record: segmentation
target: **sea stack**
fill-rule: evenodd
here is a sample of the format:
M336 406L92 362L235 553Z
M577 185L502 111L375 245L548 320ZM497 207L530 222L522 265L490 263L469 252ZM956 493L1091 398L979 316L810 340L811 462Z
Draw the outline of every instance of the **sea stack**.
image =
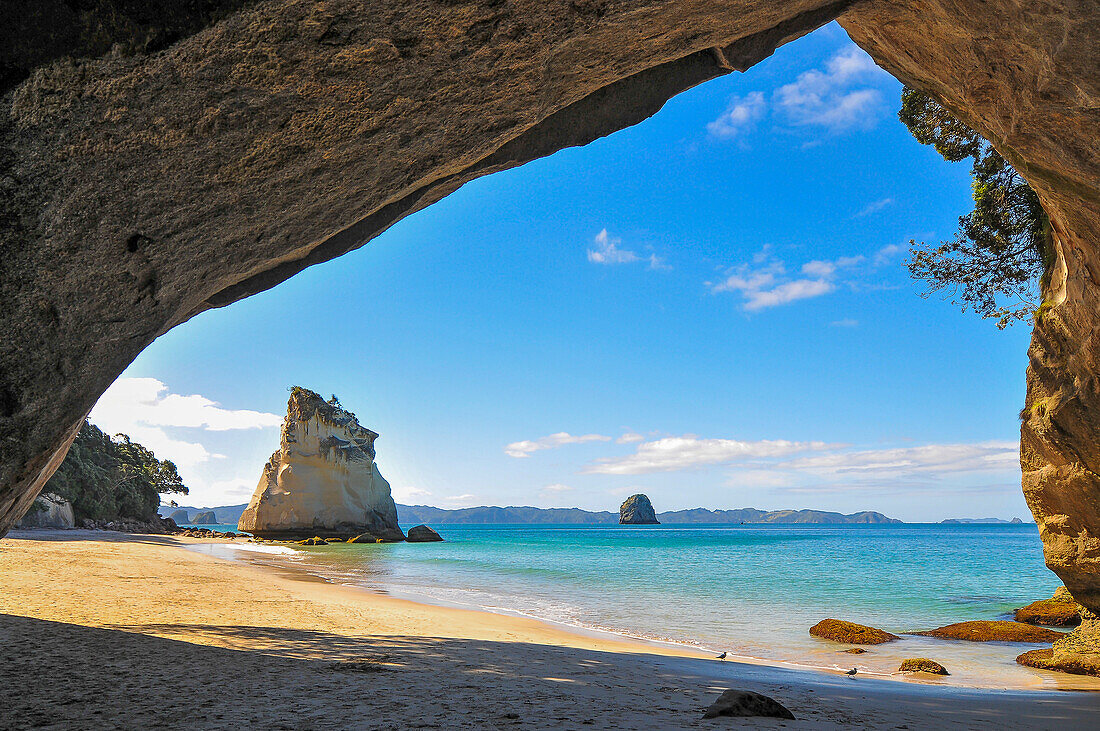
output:
M238 529L266 539L282 540L311 538L315 536L344 538L369 534L386 541L402 541L405 537L398 526L397 512L388 482L382 477L375 462L374 442L378 434L361 426L353 413L343 409L336 398L326 401L317 393L301 387L293 387L281 433L280 448L267 463L256 489L238 524Z
M649 498L643 494L635 494L626 499L620 508L619 523L623 525L655 525L659 524L653 507Z

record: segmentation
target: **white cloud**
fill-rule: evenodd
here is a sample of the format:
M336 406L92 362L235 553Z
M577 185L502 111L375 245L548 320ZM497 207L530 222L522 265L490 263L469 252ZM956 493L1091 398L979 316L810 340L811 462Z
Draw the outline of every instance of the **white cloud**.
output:
M543 450L552 449L567 445L599 441L611 441L611 437L597 434L579 435L575 436L565 432L559 432L534 440L526 440L507 444L504 450L507 455L516 458L528 458L532 452Z
M871 203L852 216L855 218L864 217L870 215L879 211L890 205L894 202L892 198L887 197Z
M621 239L610 237L606 228L600 231L594 238L596 248L587 250L587 257L589 262L610 265L636 262L640 260L635 252L619 248L622 243Z
M836 327L853 328L859 325L859 321L851 318L844 318L844 319L833 321L829 323L831 327Z
M707 124L708 133L713 137L722 138L732 138L752 128L757 120L764 115L766 108L764 94L758 91L752 91L743 98L734 95L724 112L715 120Z
M1019 468L1019 446L1016 442L990 441L973 444L933 444L916 447L841 452L797 458L777 465L781 469L795 470L818 475L829 476L860 474L887 477L916 473L1000 472Z
M206 492L215 493L228 498L237 497L247 497L251 496L257 486L258 478L239 477L230 479L215 481L210 483Z
M731 292L741 293L745 301L742 307L747 311L753 311L829 294L837 289L835 278L840 271L855 267L865 260L862 256L842 257L832 261L814 260L803 264L800 271L803 277L791 278L787 274L785 265L769 253L766 248L754 256L751 264L744 264L728 270L726 278L718 282L706 282L712 293Z
M824 442L795 442L783 440L746 441L725 439L703 439L689 435L677 437L668 437L640 444L634 454L622 457L600 459L586 467L582 472L600 474L642 474L690 469L709 465L726 464L753 459L785 457L801 452L826 450L840 445L830 445Z
M184 468L225 455L210 453L203 444L169 435L166 429L189 428L207 431L222 431L279 427L283 417L258 411L224 409L216 402L198 394L184 395L171 393L167 385L154 378L120 378L105 392L89 415L90 420L109 434L124 433L153 451L161 459L169 459Z
M391 492L394 500L406 503L422 498L430 497L433 494L430 491L413 487L392 487Z
M641 434L630 432L626 432L616 440L616 443L621 444L634 443L644 441L645 437Z
M876 266L883 266L889 263L899 254L905 251L904 247L895 244L891 244L883 247L874 255L873 262Z
M468 493L463 494L444 497L443 500L451 502L468 502L472 501L476 499L476 495Z
M823 126L833 133L855 128L868 128L877 123L882 106L882 98L879 90L869 87L851 88L856 85L871 82L886 75L867 54L852 44L834 55L827 63L824 71L816 69L799 74L795 82L779 87L772 96L775 106L784 113L790 123L801 126Z
M573 491L573 487L566 485L557 483L544 486L540 491L540 496L545 498L553 496L560 495L564 493Z
M594 238L595 249L587 249L587 258L589 262L599 264L610 265L636 263L644 261L648 263L648 269L657 271L672 270L671 266L666 263L665 259L651 252L648 256L640 256L634 251L621 248L622 242L620 238L611 237L605 227Z

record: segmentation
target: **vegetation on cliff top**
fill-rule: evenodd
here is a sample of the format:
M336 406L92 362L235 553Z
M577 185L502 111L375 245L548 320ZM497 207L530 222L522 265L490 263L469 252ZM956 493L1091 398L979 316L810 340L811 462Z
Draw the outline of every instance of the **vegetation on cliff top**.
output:
M43 491L60 495L72 504L76 520L88 519L105 520L127 519L149 521L156 515L162 493L188 494L188 489L183 483L173 462L156 458L152 451L123 434L110 437L86 420L62 464L47 483Z
M1002 329L1016 321L1030 321L1040 305L1039 283L1050 263L1050 224L1038 197L1023 177L983 138L931 98L907 87L903 91L899 118L919 142L933 146L949 163L972 159L974 210L959 218L959 229L954 240L941 242L938 246L911 241L911 257L907 265L912 276L928 284L928 294L945 290L953 302L986 318L995 318Z

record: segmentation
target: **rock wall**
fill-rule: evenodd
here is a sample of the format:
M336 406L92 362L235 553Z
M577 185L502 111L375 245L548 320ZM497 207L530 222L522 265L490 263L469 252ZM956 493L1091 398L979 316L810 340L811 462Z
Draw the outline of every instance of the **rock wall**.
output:
M25 528L73 528L75 524L75 518L72 505L66 500L57 495L48 493L41 493L34 503L35 509L28 511L18 523L16 527Z
M985 3L981 0L488 0L482 2L262 0L226 16L235 3L212 2L214 10L172 21L169 43L144 46L115 25L104 36L118 42L107 55L79 60L61 59L62 51L95 55L98 47L53 29L46 33L49 49L21 28L50 22L38 15L6 19L18 42L4 45L5 84L29 76L0 99L0 332L0 535L26 511L97 397L153 338L207 308L225 305L365 243L394 222L478 177L611 132L650 116L672 95L715 76L751 66L774 48L839 15L852 38L892 74L935 97L990 139L1036 188L1052 220L1058 259L1031 348L1022 447L1025 492L1043 537L1048 562L1084 606L1100 611L1100 393L1095 335L1100 307L1100 134L1100 5L1090 0ZM108 0L86 12L115 12Z
M382 477L374 460L376 433L360 426L354 415L311 391L296 387L292 392L281 433L280 447L265 466L257 487L238 524L238 529L264 538L295 539L314 537L350 537L367 533L386 540L403 540L389 483Z

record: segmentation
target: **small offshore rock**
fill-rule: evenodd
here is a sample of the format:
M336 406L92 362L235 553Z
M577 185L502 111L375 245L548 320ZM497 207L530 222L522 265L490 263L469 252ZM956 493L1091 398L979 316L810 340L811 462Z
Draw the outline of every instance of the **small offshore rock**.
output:
M707 719L722 717L769 717L795 720L793 713L781 704L770 697L750 691L729 689L723 692L715 702L705 712L702 718Z
M1037 625L1071 627L1078 626L1081 622L1080 607L1070 594L1066 587L1062 586L1058 588L1050 599L1040 600L1015 610L1015 621Z
M821 621L809 629L810 635L823 639L849 644L864 645L876 645L901 639L899 637L879 629L847 621L830 618Z
M852 654L863 654L868 651L863 648L858 647L852 648L842 650L842 652Z
M899 672L922 672L932 674L945 676L950 674L944 666L937 662L927 658L912 658L903 660L899 668Z
M659 525L651 500L645 494L636 494L627 498L621 505L619 523L623 525Z
M442 537L435 531L426 525L418 525L409 529L407 533L407 542L436 542L443 541Z
M932 630L912 633L918 635L935 637L943 639L950 639L979 642L1004 642L1049 643L1065 637L1063 633L1048 629L1018 622L998 620L1000 621L969 621L952 624Z

